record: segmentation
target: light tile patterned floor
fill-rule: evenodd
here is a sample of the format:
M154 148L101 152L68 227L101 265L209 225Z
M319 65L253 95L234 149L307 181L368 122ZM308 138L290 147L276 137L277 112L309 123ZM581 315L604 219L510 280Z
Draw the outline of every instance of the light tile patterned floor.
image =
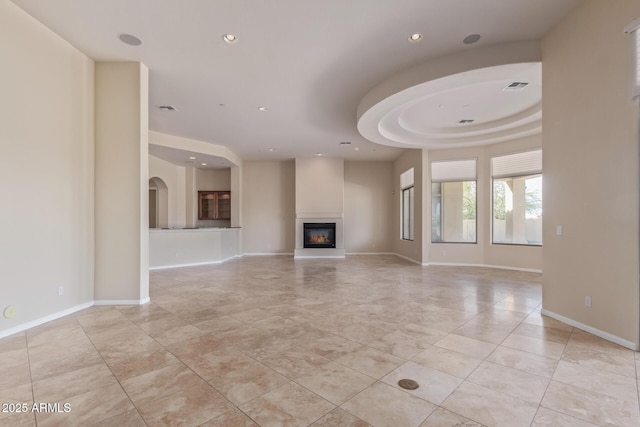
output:
M142 426L147 425L260 426L541 426L640 425L638 397L640 358L638 354L540 315L541 291L539 274L476 268L418 266L392 256L353 256L343 260L296 260L289 257L248 257L213 266L151 272L151 303L144 306L94 307L0 340L0 403L70 403L71 413L0 413L1 426L58 425ZM412 392L398 388L397 380L409 377L422 385Z

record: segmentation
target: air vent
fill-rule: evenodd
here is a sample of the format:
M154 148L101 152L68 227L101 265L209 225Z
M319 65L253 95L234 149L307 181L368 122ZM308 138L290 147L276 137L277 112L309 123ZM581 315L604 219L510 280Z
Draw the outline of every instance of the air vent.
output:
M528 86L529 83L525 82L513 82L507 86L502 90L507 91L514 91L521 90Z
M158 106L159 109L163 111L173 112L178 110L174 107L170 105L161 105L163 106Z
M457 122L460 124L469 124L474 122L474 120L472 119L464 119Z
M340 142L340 145L351 145L351 142L349 141L344 141Z

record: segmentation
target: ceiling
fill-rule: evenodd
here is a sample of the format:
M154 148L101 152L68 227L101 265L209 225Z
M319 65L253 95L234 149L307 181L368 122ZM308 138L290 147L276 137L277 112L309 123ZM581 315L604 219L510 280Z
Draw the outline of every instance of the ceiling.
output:
M518 128L534 122L540 113L540 65L514 70L496 68L493 79L474 74L470 80L458 75L441 77L435 87L426 82L407 89L401 101L387 97L375 102L376 118L364 123L357 107L372 89L407 70L447 56L458 55L504 43L538 40L581 1L578 0L190 0L13 0L17 5L96 61L141 61L150 68L150 130L225 146L245 160L280 160L319 155L366 161L395 159L405 147L439 147L496 142L487 136L489 127L499 133L506 126ZM517 94L502 91L513 79L526 77L531 84ZM124 44L118 37L128 33L142 40L140 47ZM164 149L172 161L185 160L190 153ZM480 34L480 41L469 45L462 42L470 34ZM229 44L222 40L225 33L237 35L237 42ZM415 32L424 35L419 42L410 42L407 38ZM157 107L171 104L178 111L166 112ZM461 119L474 119L474 123L460 125Z

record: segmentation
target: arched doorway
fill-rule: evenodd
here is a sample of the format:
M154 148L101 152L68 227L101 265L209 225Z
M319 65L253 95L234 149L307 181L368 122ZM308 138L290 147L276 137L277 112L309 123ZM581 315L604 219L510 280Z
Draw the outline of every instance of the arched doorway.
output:
M168 189L166 183L161 178L153 177L149 181L149 228L168 228Z

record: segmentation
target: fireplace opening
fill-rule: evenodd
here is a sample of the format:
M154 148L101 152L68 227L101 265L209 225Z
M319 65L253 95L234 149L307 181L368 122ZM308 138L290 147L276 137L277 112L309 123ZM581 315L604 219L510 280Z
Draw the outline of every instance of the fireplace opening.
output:
M304 248L335 248L335 235L336 223L303 223L304 231Z

